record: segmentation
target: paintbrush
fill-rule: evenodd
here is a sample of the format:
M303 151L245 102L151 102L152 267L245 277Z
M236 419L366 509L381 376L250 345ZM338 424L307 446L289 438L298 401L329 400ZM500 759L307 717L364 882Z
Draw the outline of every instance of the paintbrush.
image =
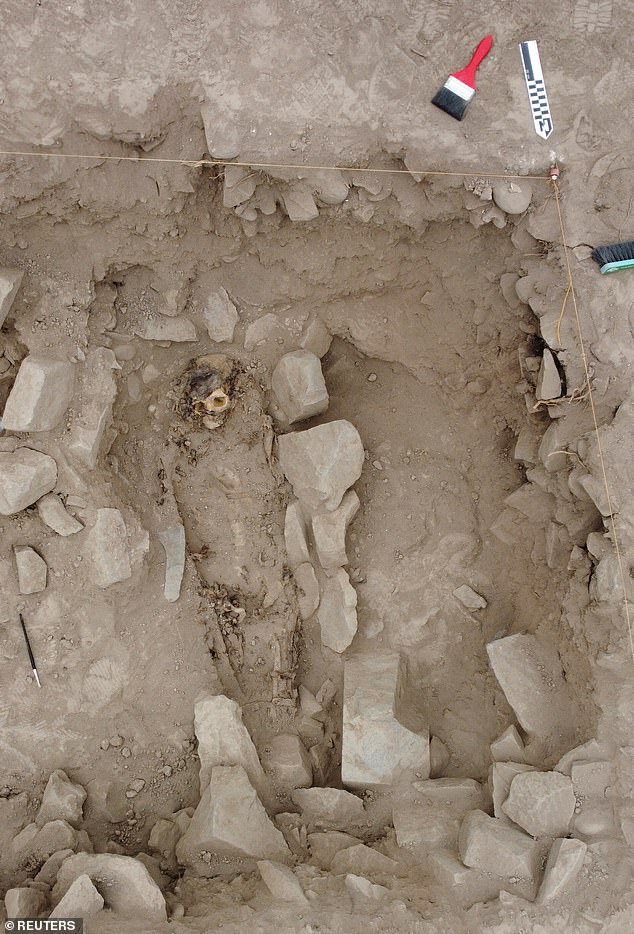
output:
M28 653L33 674L38 685L41 689L41 683L38 674L32 650L22 615L20 612L19 617Z
M468 66L461 71L451 74L443 86L430 102L458 120L462 120L469 104L476 91L475 80L476 70L492 48L493 36L487 36L478 45Z

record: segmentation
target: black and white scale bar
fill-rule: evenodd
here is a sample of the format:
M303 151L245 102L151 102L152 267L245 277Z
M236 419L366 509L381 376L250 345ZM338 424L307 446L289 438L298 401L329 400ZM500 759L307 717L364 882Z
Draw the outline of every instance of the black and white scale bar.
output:
M531 110L536 133L544 139L548 139L552 133L554 128L544 81L539 53L536 40L520 43L520 49Z

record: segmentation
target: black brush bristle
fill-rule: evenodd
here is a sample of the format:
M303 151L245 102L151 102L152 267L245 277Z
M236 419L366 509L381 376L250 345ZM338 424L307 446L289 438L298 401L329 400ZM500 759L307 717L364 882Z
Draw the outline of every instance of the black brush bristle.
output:
M634 240L630 240L598 247L593 250L591 256L600 266L615 262L619 262L627 260L634 260Z
M463 119L470 101L463 98L445 87L442 87L433 98L431 103L441 109L454 118L460 121Z

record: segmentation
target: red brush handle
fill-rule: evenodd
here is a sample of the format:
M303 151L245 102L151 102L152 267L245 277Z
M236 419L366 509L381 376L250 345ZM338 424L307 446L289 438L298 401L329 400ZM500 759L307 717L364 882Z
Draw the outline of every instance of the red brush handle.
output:
M479 43L471 60L468 66L458 73L454 73L453 77L463 82L475 90L475 77L477 69L492 48L493 40L493 36L487 36Z

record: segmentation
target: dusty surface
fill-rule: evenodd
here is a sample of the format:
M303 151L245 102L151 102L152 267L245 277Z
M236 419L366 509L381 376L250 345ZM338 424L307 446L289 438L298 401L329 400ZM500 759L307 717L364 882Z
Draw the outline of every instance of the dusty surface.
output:
M201 689L223 692L238 701L261 758L274 734L307 731L295 703L299 683L315 693L329 676L338 693L318 743L323 767L314 784L340 787L342 657L322 647L316 618L301 623L284 547L284 511L291 494L277 463L269 393L272 368L284 353L298 348L307 322L320 318L335 339L321 363L331 403L310 425L347 418L360 432L367 457L356 489L362 505L348 535L349 573L357 591L359 630L350 652L404 652L429 728L450 753L442 775L487 781L492 741L515 720L488 662L486 643L512 633L533 632L557 646L573 698L572 735L621 746L610 794L618 803L613 824L596 832L577 887L549 918L517 892L466 912L393 838L390 794L369 795L373 816L364 838L401 862L385 912L354 920L343 879L300 865L299 879L321 899L312 911L272 905L256 874L202 881L168 866L161 887L186 913L173 930L240 930L433 930L526 930L625 931L628 927L623 836L631 844L631 674L620 581L612 556L598 576L607 506L580 491L580 478L602 481L574 315L569 303L555 342L568 399L551 412L534 402L545 315L559 317L567 286L554 195L548 180L532 180L532 211L519 217L492 211L487 173L545 174L554 152L563 167L562 200L582 324L627 576L631 563L629 402L610 425L631 384L633 286L626 276L600 281L585 246L632 237L629 142L631 70L626 52L634 11L603 0L578 0L547 12L488 4L467 13L454 3L338 4L327 10L291 2L233 5L222 11L201 4L5 3L6 49L0 128L3 148L90 154L88 161L2 156L0 265L24 270L24 281L2 331L2 407L27 352L76 361L80 383L62 424L53 431L1 435L2 452L29 444L58 460L58 487L86 529L65 539L46 528L34 507L2 520L0 662L1 883L3 891L27 877L10 852L10 841L33 817L50 771L61 767L86 788L96 778L113 781L125 819L115 824L86 811L84 824L98 852L144 853L153 823L200 800L192 707ZM244 162L312 163L463 171L469 175L433 180L398 173L342 177L350 189L338 204L316 195L318 217L294 224L284 198L297 182L319 191L314 172L245 170L238 180L250 193L232 204L221 169L148 160L196 160L234 147ZM112 420L95 470L79 469L66 450L89 399L91 351L114 350L116 395ZM211 431L182 408L184 374L194 359L220 350L236 362L231 411L221 428ZM87 539L99 508L120 508L128 530L131 578L105 589L96 585ZM459 125L426 104L430 96L489 29L497 39L465 121ZM538 37L557 131L546 145L532 133L516 43ZM180 599L166 603L161 532L181 521L188 552ZM217 345L207 335L204 313L210 294L223 287L240 314L233 341ZM49 566L47 589L26 597L18 593L12 546L34 546ZM189 321L197 339L163 345L143 337L156 322ZM44 687L33 685L16 619L24 611ZM266 314L276 318L268 338L254 347L246 339L249 326ZM452 593L465 583L488 601L485 609L468 610ZM561 430L548 461L535 453L547 427L556 422ZM504 500L528 480L531 498L510 510ZM513 453L521 431L533 453L525 459ZM571 744L532 764L550 769ZM290 809L287 795L268 805L271 813ZM507 277L524 277L523 302ZM135 778L145 782L137 796L124 797ZM136 163L102 160L100 155L138 157Z

